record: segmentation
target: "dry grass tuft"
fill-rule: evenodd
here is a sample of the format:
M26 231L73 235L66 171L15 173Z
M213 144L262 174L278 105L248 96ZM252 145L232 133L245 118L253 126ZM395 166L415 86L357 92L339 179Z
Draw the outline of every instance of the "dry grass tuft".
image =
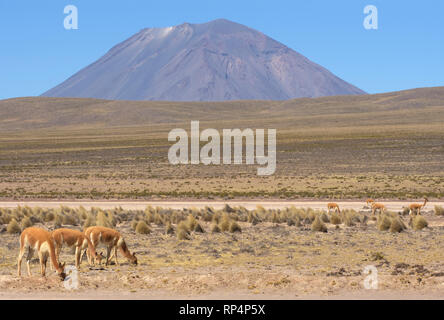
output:
M230 225L229 226L229 232L233 233L238 232L242 232L242 230L238 223L235 221L231 221Z
M327 228L324 223L323 223L319 217L318 215L314 220L312 224L311 229L312 231L321 232L327 232Z
M397 217L392 219L391 224L389 230L390 232L394 233L398 233L404 231L406 228L405 224L403 223L399 217Z
M136 227L135 229L136 233L141 234L147 234L151 233L151 230L145 221L144 222L143 220L138 222Z
M412 226L414 230L421 230L426 227L428 227L428 223L426 219L422 216L421 215L417 215L412 218Z
M12 219L7 226L7 229L6 229L8 233L13 234L20 233L21 231L21 229L16 219Z
M441 206L435 205L434 209L435 215L442 216L444 216L444 208Z
M337 213L333 213L331 216L330 221L332 224L337 225L341 224L342 223L342 219L341 218Z

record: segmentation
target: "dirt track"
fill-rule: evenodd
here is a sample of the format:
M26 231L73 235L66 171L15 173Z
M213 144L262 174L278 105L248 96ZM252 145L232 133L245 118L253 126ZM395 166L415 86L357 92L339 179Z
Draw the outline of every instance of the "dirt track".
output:
M267 209L274 208L282 208L289 207L293 205L297 207L317 209L326 209L326 204L331 201L314 201L308 200L306 201L4 201L0 202L0 207L11 208L21 206L53 208L61 206L74 207L82 206L89 210L92 207L98 207L104 209L111 209L120 206L124 209L130 210L145 209L148 205L175 209L190 208L194 207L199 209L208 206L212 207L216 209L220 209L226 204L233 206L242 206L249 210L254 209L259 205ZM353 200L349 201L336 201L341 208L359 210L365 205L365 201L358 201ZM379 201L386 206L388 210L394 211L398 211L413 201ZM444 206L444 201L439 202L428 202L425 210L430 210L436 205ZM423 201L415 201L421 203Z

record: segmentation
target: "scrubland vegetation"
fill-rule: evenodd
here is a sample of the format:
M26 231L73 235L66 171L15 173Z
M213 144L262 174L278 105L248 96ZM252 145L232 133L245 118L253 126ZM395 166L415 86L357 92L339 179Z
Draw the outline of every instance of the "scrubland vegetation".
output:
M444 251L444 220L435 210L424 211L422 216L411 217L400 212L388 212L374 217L368 208L360 210L343 210L340 214L306 208L266 209L260 206L253 210L226 205L223 209L205 208L173 209L158 207L148 207L144 210L125 210L118 207L113 209L60 207L55 209L20 207L12 209L0 208L0 294L4 290L38 290L63 292L60 282L42 288L39 284L15 277L19 234L24 228L33 225L52 230L59 227L66 227L81 230L90 225L100 225L115 228L122 233L131 251L137 254L140 263L136 268L120 258L120 266L111 265L105 268L90 267L83 262L80 272L83 290L106 290L140 292L152 292L156 290L166 290L172 294L203 294L215 290L244 291L256 295L278 292L288 294L337 294L343 291L362 290L363 270L366 265L374 265L378 268L381 290L425 290L429 292L442 292L441 285L444 281ZM74 254L64 249L61 259L69 264L74 262Z

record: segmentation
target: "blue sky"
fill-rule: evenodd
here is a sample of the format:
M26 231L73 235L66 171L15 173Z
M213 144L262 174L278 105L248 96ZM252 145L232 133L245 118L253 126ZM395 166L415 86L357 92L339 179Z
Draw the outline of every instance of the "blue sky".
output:
M254 28L281 42L331 71L343 79L370 93L376 93L430 86L444 86L444 1L433 0L411 1L379 0L338 0L332 1L322 0L300 1L227 0L221 1L209 0L127 1L71 0L8 1L0 0L0 99L22 96L36 96L56 85L103 55L113 46L146 27L162 27L180 24L184 22L200 23L219 18L225 18ZM64 30L64 7L70 4L77 6L79 13L79 30ZM363 26L364 15L363 10L366 5L375 5L378 9L379 30L366 30Z

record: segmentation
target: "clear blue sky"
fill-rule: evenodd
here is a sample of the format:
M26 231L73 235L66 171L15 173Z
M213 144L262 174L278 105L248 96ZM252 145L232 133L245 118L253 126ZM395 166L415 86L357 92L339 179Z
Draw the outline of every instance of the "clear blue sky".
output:
M65 80L71 75L102 56L113 46L146 27L162 27L180 24L184 22L200 23L219 18L226 18L261 31L330 70L338 76L370 93L375 93L430 86L444 86L444 1L436 0L408 1L382 0L313 0L309 1L289 0L264 1L260 0L187 0L152 1L148 0L105 1L93 0L45 0L33 1L16 0L12 1L0 0L0 99L21 96L36 96ZM70 4L77 5L79 12L79 30L65 30L63 26L64 15L63 8ZM377 6L379 15L379 30L365 30L363 26L364 15L363 8L369 4Z

